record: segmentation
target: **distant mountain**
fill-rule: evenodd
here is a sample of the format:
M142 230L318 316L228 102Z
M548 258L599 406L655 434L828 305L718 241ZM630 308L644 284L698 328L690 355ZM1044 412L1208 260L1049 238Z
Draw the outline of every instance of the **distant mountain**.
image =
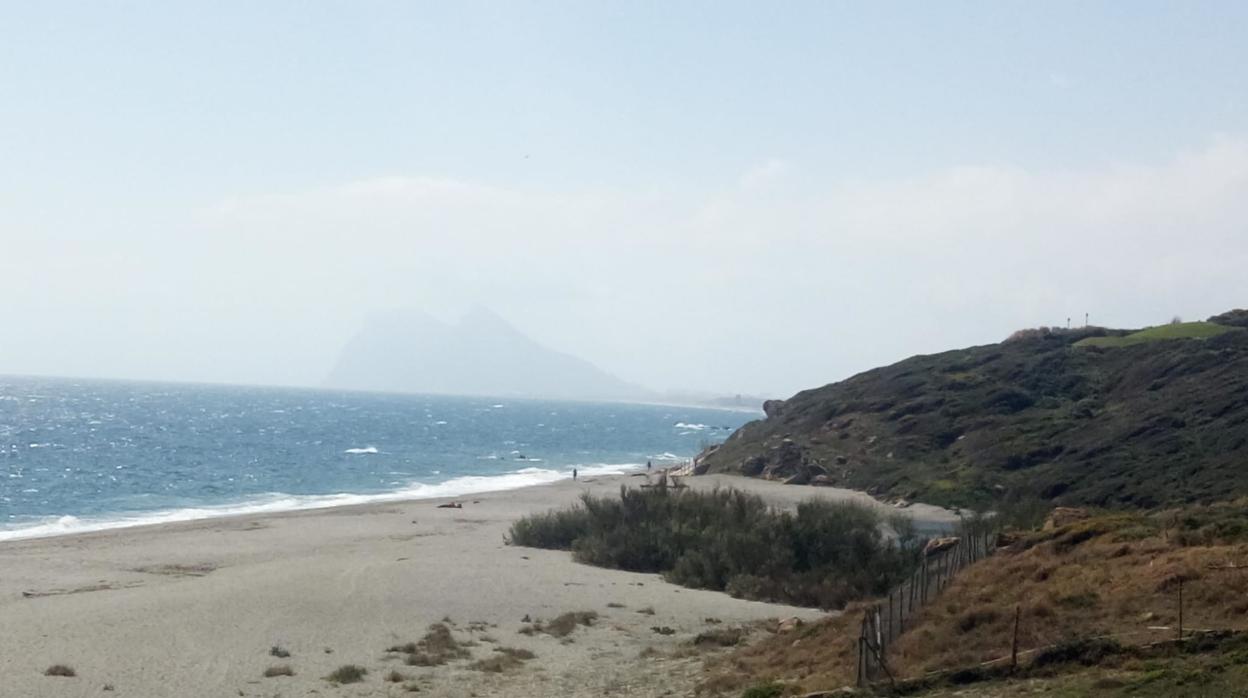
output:
M641 400L654 398L647 390L619 379L588 362L538 344L488 309L475 308L456 323L445 323L416 310L397 311L374 317L346 344L325 383L334 388L399 392L503 396L526 396L565 399Z

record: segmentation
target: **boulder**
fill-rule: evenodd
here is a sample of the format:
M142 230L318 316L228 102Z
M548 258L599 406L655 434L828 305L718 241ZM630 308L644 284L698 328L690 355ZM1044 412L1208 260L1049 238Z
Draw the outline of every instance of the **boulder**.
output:
M813 486L821 486L828 487L835 486L835 483L830 475L817 475L811 479L809 484Z
M778 417L784 405L784 400L765 400L762 407L766 417L771 418Z
M785 619L780 620L777 627L777 633L785 633L795 631L804 625L803 621L797 617L790 617Z
M751 477L756 477L762 474L767 465L767 460L762 456L753 456L745 461L742 465L741 470L743 475Z

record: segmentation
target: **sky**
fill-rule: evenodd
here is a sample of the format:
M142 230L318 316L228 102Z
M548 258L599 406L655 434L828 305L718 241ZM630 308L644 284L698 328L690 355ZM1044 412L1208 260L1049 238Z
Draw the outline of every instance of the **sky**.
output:
M316 386L368 316L413 307L450 320L476 304L491 308L535 339L649 388L784 396L912 355L998 341L1017 328L1075 322L1134 328L1248 306L1248 2L307 2L0 2L0 373Z

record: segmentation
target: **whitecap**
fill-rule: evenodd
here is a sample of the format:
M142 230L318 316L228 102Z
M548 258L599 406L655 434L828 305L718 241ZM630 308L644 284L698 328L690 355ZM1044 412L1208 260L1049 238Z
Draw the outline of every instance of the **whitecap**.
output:
M581 478L626 473L642 467L637 464L589 464L566 467L563 471L529 467L498 475L456 477L440 483L411 483L390 492L371 494L342 493L318 495L293 495L282 493L272 493L250 498L238 503L95 517L56 516L0 527L0 541L47 537L149 525L244 515L276 513L372 503L452 497L509 490L551 483L570 478L574 466Z
M379 453L378 449L373 446L367 446L362 448L349 448L344 450L344 453L351 454L375 454Z
M674 428L695 431L704 430L710 428L709 425L692 423L678 422L674 424Z

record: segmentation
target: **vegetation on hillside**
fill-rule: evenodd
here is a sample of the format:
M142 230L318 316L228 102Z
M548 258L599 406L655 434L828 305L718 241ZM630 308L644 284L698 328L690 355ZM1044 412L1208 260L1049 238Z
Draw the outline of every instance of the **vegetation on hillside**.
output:
M1176 339L1207 339L1233 330L1234 328L1210 322L1176 322L1118 336L1104 336L1088 337L1075 343L1074 346L1107 348L1130 346L1136 344Z
M767 405L768 418L749 423L698 459L700 470L734 472L792 482L845 486L883 496L978 508L1029 501L1128 508L1150 508L1248 495L1248 356L1248 311L1232 311L1202 323L1171 324L1138 332L1085 328L1074 330L1047 328L1017 332L1009 341L909 359ZM1158 341L1183 336L1201 338Z
M1019 610L1019 647L1027 664L1051 662L1026 676L1033 678L1094 666L1114 677L1116 688L1133 687L1144 695L1168 695L1150 690L1183 683L1183 675L1193 667L1233 663L1244 677L1248 671L1248 637L1215 649L1235 652L1233 656L1206 656L1211 649L1196 642L1191 662L1176 662L1128 650L1177 637L1178 585L1183 583L1184 629L1248 631L1248 501L1149 513L1108 513L1010 537L1009 545L958 575L937 601L924 608L890 650L886 661L899 679L955 670L957 682L991 678L992 672L967 671L982 663L1011 656L1015 612ZM747 686L779 681L790 695L854 684L860 607L850 607L845 614L803 627L794 634L776 634L710 663L702 692L709 695L739 695ZM1088 642L1101 642L1095 654L1088 649ZM1002 695L999 685L983 695Z
M526 517L513 524L508 541L519 546L571 550L579 562L632 571L662 573L669 581L685 586L726 591L738 597L838 609L851 600L882 593L908 574L919 559L919 545L907 518L889 522L897 536L889 536L879 513L858 504L814 500L799 504L795 512L773 510L758 496L730 489L709 491L622 488L618 498L584 496L579 506Z

